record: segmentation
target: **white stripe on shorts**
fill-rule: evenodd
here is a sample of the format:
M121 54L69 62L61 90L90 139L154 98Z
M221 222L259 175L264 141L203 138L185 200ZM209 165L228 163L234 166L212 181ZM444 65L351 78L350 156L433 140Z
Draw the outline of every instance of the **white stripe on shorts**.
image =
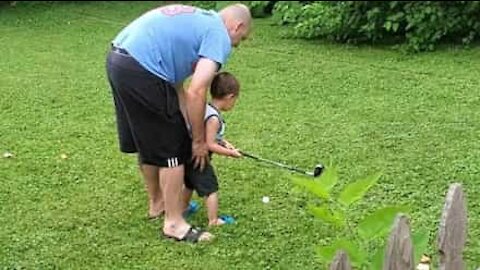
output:
M174 157L176 158L171 158L167 159L168 167L170 168L175 167L179 165L178 160L178 158Z

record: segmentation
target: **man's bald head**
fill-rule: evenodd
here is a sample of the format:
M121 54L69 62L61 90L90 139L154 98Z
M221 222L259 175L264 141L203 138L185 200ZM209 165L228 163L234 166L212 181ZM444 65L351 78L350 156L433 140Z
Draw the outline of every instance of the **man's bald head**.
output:
M233 46L238 46L241 41L246 39L249 34L251 29L252 19L251 13L248 7L243 4L232 4L222 9L219 13L222 18L227 29Z
M220 11L220 15L223 17L227 17L240 21L244 22L244 23L249 25L251 23L252 17L249 9L246 5L242 4L234 4L227 6L221 10Z

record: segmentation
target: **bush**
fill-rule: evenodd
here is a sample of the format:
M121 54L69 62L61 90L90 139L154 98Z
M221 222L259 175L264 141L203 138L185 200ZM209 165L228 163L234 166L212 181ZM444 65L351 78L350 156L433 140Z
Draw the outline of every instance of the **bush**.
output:
M189 4L203 9L210 10L217 10L217 1L192 1L187 4Z
M291 6L287 3L293 3L294 8L300 4L313 2L315 1L242 1L242 3L246 4L250 9L254 18L260 18L267 17L271 15L272 15L274 9L278 6L286 7L290 7Z
M273 8L277 1L242 1L242 3L248 6L251 11L252 15L252 17L257 18L261 18L266 17L272 14L272 12Z
M433 50L439 42L447 41L467 45L479 37L480 31L480 1L369 1L317 1L298 8L298 0L296 9L290 9L285 6L295 6L295 3L279 5L275 8L274 15L281 23L292 24L295 36L302 38L322 38L345 43L356 43L369 42L374 43L390 41L405 44L411 51L418 51Z
M298 22L302 13L302 6L299 1L280 1L280 2L276 4L273 10L273 16L274 20L277 24L282 25L294 24Z
M0 1L0 6L4 6L8 5L11 6L15 6L17 2L18 1L2 1L1 3Z
M271 15L274 6L277 1L243 1L241 2L250 8L252 14L252 17L256 18L260 18L265 17ZM190 1L189 4L205 9L218 10L231 3L226 2L224 3L220 1Z

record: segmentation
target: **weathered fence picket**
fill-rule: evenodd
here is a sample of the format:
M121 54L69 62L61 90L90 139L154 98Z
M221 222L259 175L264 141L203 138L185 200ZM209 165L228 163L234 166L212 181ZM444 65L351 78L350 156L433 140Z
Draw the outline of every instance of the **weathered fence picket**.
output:
M349 260L348 256L343 250L339 250L336 254L336 255L333 261L330 266L330 270L350 270L352 269L351 264Z
M437 269L444 270L463 270L465 267L462 254L465 246L467 234L467 214L466 201L461 184L455 183L450 186L446 196L443 211L441 216L438 234L438 253L440 265ZM385 252L383 264L383 270L414 270L416 266L414 259L414 247L412 243L410 227L408 218L404 214L399 214L396 218L392 228ZM348 254L341 250L339 250L336 255L330 266L330 270L351 270L352 268L348 258Z
M414 270L415 265L414 260L414 256L413 247L410 230L409 222L407 217L403 215L398 215L395 220L390 236L387 246L383 265L383 269L394 270Z
M463 256L462 255L466 240L467 228L467 213L464 195L461 185L456 183L457 184L452 184L447 194L443 211L440 222L438 240L438 250L440 258L439 270L463 270L464 268Z

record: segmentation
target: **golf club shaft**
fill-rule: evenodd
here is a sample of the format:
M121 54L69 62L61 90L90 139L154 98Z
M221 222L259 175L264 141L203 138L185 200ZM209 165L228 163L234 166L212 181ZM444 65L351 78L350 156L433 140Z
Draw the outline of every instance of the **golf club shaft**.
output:
M248 153L241 151L239 152L244 156L254 159L280 167L306 175L313 176L313 174L299 169L294 167L283 164L278 162L265 159Z

